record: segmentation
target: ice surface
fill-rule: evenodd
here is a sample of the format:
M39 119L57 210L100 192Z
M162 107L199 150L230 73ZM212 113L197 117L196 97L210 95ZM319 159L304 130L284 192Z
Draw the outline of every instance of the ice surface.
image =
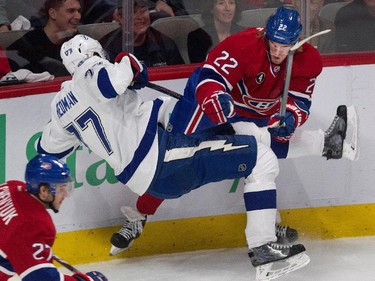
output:
M177 281L248 281L255 280L255 272L248 257L246 248L207 250L181 253L177 254L168 254L134 258L111 260L113 261L78 265L74 266L84 272L94 270L100 271L107 276L110 281ZM337 281L341 280L350 281L364 280L369 281L375 280L375 237L365 237L361 238L350 238L320 241L303 239L299 242L304 244L311 259L310 263L305 267L275 280L282 281ZM60 268L65 273L69 272L64 268ZM12 277L12 281L17 279Z
M78 265L74 266L84 272L94 270L100 271L107 276L110 281L123 281L127 280L138 281L221 281L246 281L255 280L255 270L251 265L245 248L209 250L191 252L114 260L112 261ZM350 281L364 280L369 281L375 280L375 237L365 237L361 238L350 238L319 241L303 240L299 241L304 244L311 261L306 267L275 280L282 281L337 281L341 280ZM64 268L60 269L65 273L70 272ZM19 280L15 276L12 281Z

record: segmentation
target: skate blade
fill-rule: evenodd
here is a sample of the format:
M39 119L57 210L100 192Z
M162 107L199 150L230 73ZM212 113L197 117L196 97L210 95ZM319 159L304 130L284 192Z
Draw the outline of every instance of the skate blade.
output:
M131 241L128 247L126 248L119 248L113 245L111 246L110 253L110 254L108 255L113 256L125 251L131 247L134 242L135 241Z
M345 140L344 139L343 150L343 157L348 159L352 161L355 161L359 159L359 153L360 151L358 141L359 120L357 112L355 107L354 106L350 106L348 107L347 108L347 127L348 129L346 135L347 136ZM348 139L348 135L351 135L351 139Z
M305 266L310 262L310 258L306 253L302 252L303 253L298 254L287 259L270 263L256 267L256 281L267 281L275 279L292 272L297 270Z

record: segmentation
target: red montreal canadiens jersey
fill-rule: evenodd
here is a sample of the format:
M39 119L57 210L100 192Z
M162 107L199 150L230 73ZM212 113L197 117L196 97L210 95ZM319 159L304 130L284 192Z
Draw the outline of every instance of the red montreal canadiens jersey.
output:
M39 200L33 197L26 191L26 187L24 183L19 181L8 181L0 186L0 271L10 275L15 272L20 276L22 280L31 280L35 281L46 280L77 280L73 277L69 276L65 276L57 271L56 267L51 263L52 253L52 246L55 240L56 232L51 216ZM0 281L4 280L4 275L0 274ZM9 261L12 268L6 263ZM54 279L48 279L48 277L54 277Z
M286 68L286 58L281 65L276 65L272 64L268 57L268 51L267 42L264 37L259 37L257 28L250 28L232 35L212 49L203 65L204 72L201 72L200 82L197 88L197 98L200 105L205 97L215 91L220 90L230 93L235 103L237 114L251 118L267 118L279 111L281 98L283 90ZM309 109L316 78L322 72L322 61L319 53L314 47L306 43L302 47L302 51L297 50L294 55L291 79L290 83L288 104L292 103L293 99L297 99L305 103Z

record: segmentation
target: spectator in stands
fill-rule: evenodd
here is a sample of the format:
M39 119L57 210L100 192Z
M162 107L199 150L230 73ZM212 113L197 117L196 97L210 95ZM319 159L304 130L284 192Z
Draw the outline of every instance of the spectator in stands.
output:
M113 13L116 8L116 2L112 0L103 0L99 1L95 0L80 0L81 6L81 24L88 24L104 22L113 22ZM34 27L43 27L48 19L48 10L47 12L43 6L39 11L37 16L31 17L31 25Z
M364 51L375 50L375 0L354 0L338 10L335 20L336 31L337 52Z
M320 53L330 53L335 52L336 47L335 34L335 28L334 23L326 19L320 17L319 13L322 7L325 3L325 0L310 0L310 6L309 4L310 14L310 35L315 34L323 30L330 29L332 31L324 35L312 38L309 43L314 46L318 49ZM294 0L293 4L296 9L301 12L300 7L301 9L301 0Z
M45 3L45 8L48 13L48 20L44 28L39 28L30 31L7 48L7 53L10 63L12 72L22 68L27 69L35 73L40 73L46 71L55 76L65 76L69 74L61 61L60 52L61 45L72 37L78 32L77 28L81 18L80 8L80 4L79 0L47 0Z
M0 32L9 31L10 29L10 23L8 19L6 11L6 7L5 0L0 0Z
M143 61L148 66L159 66L183 64L184 62L176 44L172 39L164 35L150 26L150 19L149 2L146 0L134 0L134 23L133 27L134 35L134 54L138 59ZM121 27L105 35L100 41L100 42L104 49L108 52L110 61L113 62L118 53L122 52L122 29ZM124 19L122 15L122 0L118 0L118 9L117 9L114 16L122 27Z
M188 15L188 13L185 8L184 4L182 0L150 0L151 2L151 8L150 6L151 12L151 20L152 22L159 18L174 16Z
M5 52L1 45L0 48L0 79L6 74L11 71L7 57Z
M206 0L202 12L202 19L204 23L204 26L193 31L188 34L188 50L189 58L191 63L196 63L204 61L208 52L215 46L229 36L246 28L235 24L240 19L241 9L238 5L238 0Z

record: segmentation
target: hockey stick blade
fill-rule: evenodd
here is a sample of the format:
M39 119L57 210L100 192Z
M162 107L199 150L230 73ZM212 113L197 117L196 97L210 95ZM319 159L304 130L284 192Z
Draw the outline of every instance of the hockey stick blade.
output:
M69 264L69 263L55 255L53 255L52 258L54 260L58 263L60 264L69 270L74 273L78 273L81 271L79 270L73 266Z
M305 43L313 38L327 33L331 31L331 29L328 29L321 31L306 38L296 43L290 50L290 52L292 52L298 49L299 48Z
M160 92L177 99L181 99L182 97L182 95L174 91L157 84L151 82L147 82L145 86L149 88L153 89Z

